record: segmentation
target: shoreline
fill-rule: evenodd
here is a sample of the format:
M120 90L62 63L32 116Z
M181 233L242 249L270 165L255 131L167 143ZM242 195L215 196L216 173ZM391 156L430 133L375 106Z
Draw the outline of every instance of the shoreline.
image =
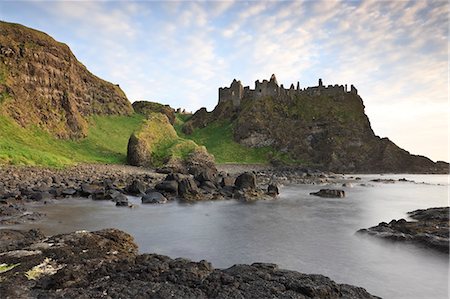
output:
M52 170L35 167L1 169L0 173L4 174L7 173L11 176L8 180L2 181L3 186L10 184L14 182L21 186L25 184L31 183L34 188L46 187L43 183L47 183L47 187L55 188L54 183L67 186L72 184L74 189L81 188L76 192L83 192L82 184L88 182L95 185L97 180L101 180L112 186L120 186L124 190L137 178L151 182L150 185L154 185L164 180L166 174L159 173L152 169L148 169L121 165L88 164L62 170ZM343 183L348 182L359 184L357 177L327 173L317 172L313 170L289 170L260 168L257 172L257 184L259 187L267 185L270 181L275 181L279 184L304 184L317 185L319 190L321 184L331 184L335 186L342 186ZM304 277L315 280L311 277L319 278L317 288L328 287L329 283L338 285L332 288L345 288L322 275L304 274L295 271L279 270L277 266L272 264L262 264L256 263L251 265L244 265L234 266L227 269L214 269L211 267L209 275L218 275L214 273L226 273L238 269L238 275L243 275L245 272L253 278L254 273L261 273L266 277L274 275L281 276L285 275L299 277ZM180 260L153 254L140 254L133 258L137 260L144 258L151 257L151 263L146 265L154 267L166 267L161 265L159 261L170 264L175 263ZM43 204L47 201L49 205L53 200L49 201L46 199L33 199L26 197L21 199L15 198L10 203L10 199L2 199L1 207L5 206L4 202L21 205L26 208L27 204L39 202ZM135 264L132 263L127 266L128 268L122 272L122 266L111 265L112 269L116 269L125 276L129 275L131 277L137 270ZM181 264L182 271L191 271L192 267L203 267L205 260L198 263L183 259L186 262ZM243 170L248 172L249 168L234 165L230 168L221 168L219 165L219 172L227 170L234 171L234 175L238 174ZM77 289L76 292L83 292L86 287L86 294L96 296L95 290L91 289L91 285L84 285L81 289ZM51 289L42 288L41 284L46 284L48 279L53 280L48 277L44 281L37 284L45 296L53 293ZM29 215L23 221L33 221L42 219L46 215ZM62 287L64 294L69 297L74 294L74 289ZM30 244L14 250L29 250L35 246L42 246ZM185 286L182 279L175 284L174 288L176 289L182 285ZM110 288L117 292L116 285L110 286L107 284L103 284L104 288ZM25 263L20 259L12 260L10 264ZM65 261L55 262L54 267L58 268L60 264L65 264ZM362 297L352 297L355 298L377 298L364 294ZM392 182L389 180L382 180L377 183L383 184ZM0 229L0 234L10 230L11 226L7 229ZM28 232L27 238L31 238L33 233ZM221 288L221 283L216 282L216 287ZM328 298L327 296L321 297L321 292L316 298ZM89 194L90 200L93 200L94 194ZM144 285L147 290L154 286ZM42 255L40 255L41 262L46 258ZM74 233L63 235L73 237ZM120 280L113 282L120 286ZM129 263L128 258L121 263ZM35 260L35 267L40 264ZM264 298L266 293L262 293L261 298ZM406 182L413 183L416 182L407 180ZM65 283L63 281L59 281L60 285ZM181 298L188 293L182 293ZM64 195L64 197L71 197L71 195ZM27 233L23 231L17 235ZM34 243L41 243L42 239ZM361 291L365 291L364 289L356 288ZM22 189L20 193L19 197L22 196ZM12 290L7 288L7 293ZM267 281L262 280L266 283L272 283ZM23 195L28 196L25 191ZM92 232L91 234L97 234L97 232ZM347 287L354 288L352 285ZM11 227L14 228L14 222ZM12 285L6 287L12 288ZM53 180L50 182L49 177ZM0 214L1 220L3 215ZM78 183L78 187L74 186ZM123 290L123 286L119 287Z
M0 223L10 225L39 220L43 215L28 213L26 207L29 202L46 202L51 199L56 199L70 197L87 197L97 200L110 200L117 201L116 195L126 202L124 195L144 194L147 190L158 191L169 200L207 200L234 199L248 201L263 199L267 200L274 197L267 196L266 191L270 184L277 186L283 185L304 184L319 185L330 184L336 187L357 184L359 179L358 174L339 174L298 167L294 168L290 167L277 168L261 164L217 164L219 179L225 182L224 178L231 177L231 184L233 184L236 177L242 173L253 173L255 177L255 192L233 192L233 185L223 184L216 181L215 186L199 187L200 192L196 197L184 199L163 190L154 189L157 184L165 181L168 177L167 173L161 173L154 169L116 164L81 164L76 166L61 169L31 166L3 166L0 171ZM383 183L392 183L396 180L388 179L377 179L376 182ZM404 182L421 183L402 179ZM187 175L179 175L180 180ZM382 176L390 174L374 174ZM407 174L391 174L393 175L409 175Z
M116 229L105 229L100 231L92 232L83 231L46 237L38 231L19 232L15 231L0 231L0 254L3 263L2 267L0 291L6 298L24 297L29 298L105 298L149 297L154 298L275 298L279 297L298 298L380 298L370 294L363 288L350 285L337 283L325 276L317 274L305 274L295 271L279 269L277 265L268 263L238 264L226 269L214 269L208 261L203 260L196 262L182 258L173 259L166 256L155 254L138 254L138 249L131 235Z

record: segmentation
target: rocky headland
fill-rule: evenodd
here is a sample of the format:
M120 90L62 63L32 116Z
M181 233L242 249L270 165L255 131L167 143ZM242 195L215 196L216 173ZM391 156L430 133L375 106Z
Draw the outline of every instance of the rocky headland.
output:
M408 221L404 219L397 220L393 220L388 223L384 222L379 223L378 225L367 229L362 229L357 232L359 234L366 234L377 237L397 241L412 242L430 248L432 248L445 253L449 253L449 207L441 207L437 208L433 208L416 210L408 213L408 216L415 221Z
M198 128L204 128L219 122L230 122L233 127L233 139L242 145L253 148L270 147L288 155L296 164L308 164L327 171L353 173L449 173L449 164L441 161L434 162L424 156L414 155L399 147L389 139L376 136L371 127L368 116L365 114L363 100L354 86L340 85L324 85L320 78L318 86L301 88L299 83L286 88L278 84L276 77L272 75L270 80L256 81L254 89L242 85L241 81L233 80L230 87L219 88L219 98L217 106L210 113L204 108L199 109L183 126L183 132L188 135ZM271 162L276 165L284 162L274 157Z
M0 292L4 298L226 298L378 298L368 293L365 289L345 284L339 284L324 276L279 269L276 264L256 263L249 265L239 264L226 269L214 269L211 263L204 260L197 262L181 258L174 259L156 254L138 254L138 249L131 236L117 229L107 229L94 232L83 231L47 237L35 230L29 231L0 230Z

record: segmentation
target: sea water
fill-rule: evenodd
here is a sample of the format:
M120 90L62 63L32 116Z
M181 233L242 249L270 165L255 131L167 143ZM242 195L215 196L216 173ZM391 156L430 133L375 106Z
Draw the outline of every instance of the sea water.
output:
M194 204L172 203L161 205L142 205L139 198L130 197L130 201L136 204L134 208L116 208L112 202L83 199L57 200L55 204L35 208L48 214L45 220L27 227L38 227L48 234L64 233L79 230L96 230L112 227L121 229L133 235L142 253L156 253L176 257L185 257L197 261L206 259L219 269L241 263L266 262L275 263L284 268L302 272L326 275L337 282L351 284L366 288L370 293L386 298L448 298L449 255L419 245L381 240L374 237L354 234L358 229L373 226L383 221L388 222L393 219L407 218L407 211L432 207L448 206L449 175L361 175L361 180L355 182L353 187L342 187L338 185L290 185L282 187L280 195L276 200L245 203L232 200L228 201L199 202ZM342 188L347 193L345 198L331 199L312 196L308 194L325 187ZM370 181L377 178L394 179L395 183L379 183ZM415 182L398 182L401 177Z

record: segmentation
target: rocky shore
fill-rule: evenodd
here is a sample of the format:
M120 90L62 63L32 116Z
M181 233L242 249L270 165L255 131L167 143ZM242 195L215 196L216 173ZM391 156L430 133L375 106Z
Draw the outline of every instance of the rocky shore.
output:
M435 249L445 253L449 253L449 207L440 207L438 208L433 208L417 210L408 213L409 217L416 221L408 221L404 219L397 220L393 220L388 223L384 222L379 223L378 225L367 229L361 229L356 233L365 234L391 240L410 242L420 244L426 247Z
M112 200L119 207L131 207L126 195L140 196L143 203L163 203L174 200L190 201L232 199L246 201L274 199L278 194L280 185L290 183L321 184L330 182L336 179L336 175L332 175L308 169L288 169L258 168L252 172L250 168L243 166L234 166L217 170L214 165L208 165L202 162L202 164L192 165L187 169L152 169L121 165L86 164L64 169L4 166L0 170L0 225L12 225L41 219L43 215L35 212L27 211L27 204L35 202L50 203L54 200L70 197L83 197L95 200Z
M156 254L138 254L138 249L130 235L115 229L107 229L95 232L78 231L73 233L46 237L36 230L28 231L0 230L0 293L3 298L224 298L377 298L361 288L345 284L339 284L322 275L312 275L280 269L274 264L255 263L251 265L235 265L227 269L214 269L208 261L195 262L181 258L174 259Z

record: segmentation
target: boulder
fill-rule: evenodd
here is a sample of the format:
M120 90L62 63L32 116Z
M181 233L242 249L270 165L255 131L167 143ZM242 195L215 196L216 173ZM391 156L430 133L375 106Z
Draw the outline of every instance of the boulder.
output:
M224 177L223 177L220 183L220 186L223 187L230 187L234 186L235 182L236 179L234 177L230 176L226 176Z
M35 200L33 201L38 201L47 200L52 198L52 194L50 192L46 191L42 192L34 192L29 195L30 199Z
M68 189L64 189L62 192L62 195L71 196L75 195L78 192L73 188L66 188Z
M123 203L127 202L128 204L128 198L123 194L119 192L109 195L112 197L112 201L116 202L116 203L118 202Z
M178 193L178 182L175 180L164 180L156 185L155 188L155 189L166 192L171 193Z
M142 197L141 200L143 204L162 204L167 202L167 198L162 195L161 193L157 192L150 192Z
M134 195L138 195L145 194L146 188L146 186L142 182L138 180L134 180L126 189L127 192Z
M207 180L214 181L217 176L218 171L215 165L214 157L208 153L205 147L197 147L193 152L188 155L185 162L185 166L189 174L191 174L195 177L199 179L199 181Z
M209 181L203 181L201 184L201 188L206 191L211 192L217 190L217 188L216 186L213 182Z
M125 196L121 196L116 198L116 206L119 207L129 207L130 205L128 201L128 198Z
M274 183L271 183L268 185L267 194L275 197L276 196L279 194L279 190L278 185Z
M335 189L321 189L320 191L316 192L311 192L310 195L313 195L321 197L334 198L341 198L345 197L345 193L343 190Z
M235 183L236 188L241 190L244 189L255 189L256 187L256 175L253 173L249 172L245 172L237 177Z
M146 142L142 139L138 137L137 133L133 133L130 137L128 142L127 149L127 164L134 166L150 166L150 162L151 154L148 149Z
M98 185L85 183L81 185L81 189L80 192L81 196L88 197L88 196L93 194L97 192L99 190L103 188L99 186Z
M191 123L189 122L185 123L182 127L182 132L187 135L191 135L193 133L194 129Z
M109 200L110 198L107 193L103 190L97 190L96 192L91 195L93 200Z
M193 174L195 179L201 183L205 182L206 181L215 182L217 177L217 169L207 168L201 168L196 170L196 174Z
M185 177L179 182L178 187L178 193L181 197L186 198L186 196L196 195L200 192L195 181L192 177Z

